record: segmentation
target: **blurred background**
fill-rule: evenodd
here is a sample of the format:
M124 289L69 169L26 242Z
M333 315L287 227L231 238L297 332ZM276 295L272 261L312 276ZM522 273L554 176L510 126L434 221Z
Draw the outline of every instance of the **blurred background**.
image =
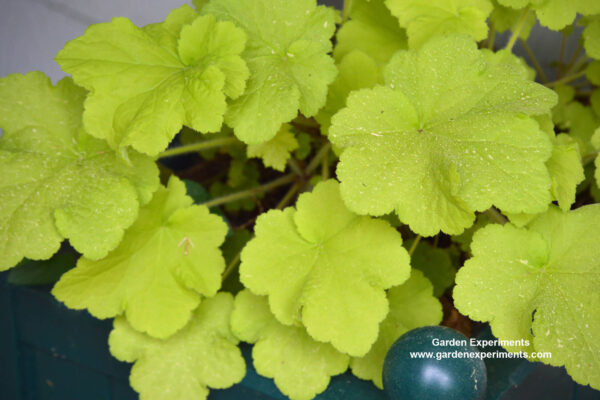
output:
M121 16L129 18L135 25L143 25L163 20L170 10L185 4L191 4L191 0L20 0L0 0L0 77L12 73L23 73L33 70L40 70L49 75L54 82L65 75L54 61L54 57L66 42L83 34L88 25L96 23L109 21L112 17ZM343 0L328 0L319 3L337 6L343 4Z
M65 75L54 61L54 57L66 42L83 34L88 25L107 21L116 16L128 17L137 25L142 25L163 20L170 10L191 1L179 0L5 0L0 0L0 76L17 72L22 73L39 69L56 81Z
M55 81L65 76L53 59L56 53L63 47L66 42L83 34L87 26L94 23L105 22L116 16L125 16L139 26L163 20L170 10L185 3L192 4L190 0L0 0L0 77L15 72L23 73L33 70L42 70ZM556 61L561 34L536 26L533 30L528 42L542 66L548 68ZM573 35L567 44L566 57L577 45L577 35ZM331 5L342 8L343 0L319 0L319 3ZM501 47L508 39L506 34L497 36L496 43ZM518 42L514 50L520 55L527 57Z

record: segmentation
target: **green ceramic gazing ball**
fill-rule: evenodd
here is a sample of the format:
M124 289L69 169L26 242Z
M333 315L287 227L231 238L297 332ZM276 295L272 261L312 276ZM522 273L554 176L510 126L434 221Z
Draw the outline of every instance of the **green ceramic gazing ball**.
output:
M390 400L480 400L485 398L487 382L487 376L485 364L482 359L471 357L479 352L477 348L470 345L467 337L455 330L441 326L429 326L411 330L400 337L389 350L384 361L383 372L383 382L384 390ZM415 352L430 352L433 358L410 356Z

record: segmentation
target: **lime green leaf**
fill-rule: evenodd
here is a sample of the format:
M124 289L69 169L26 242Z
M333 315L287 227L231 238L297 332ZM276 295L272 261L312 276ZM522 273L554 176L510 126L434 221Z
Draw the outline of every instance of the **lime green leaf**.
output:
M550 174L552 182L551 190L553 197L557 200L560 207L563 211L567 211L575 201L577 185L585 179L584 172L577 142L571 137L565 134L558 134L554 140L553 152L551 157L547 163L548 170Z
M227 112L226 121L233 128L237 137L249 144L256 144L269 140L275 136L282 124L296 117L298 110L307 117L313 116L325 104L327 88L337 74L332 58L327 53L332 49L330 39L335 29L335 13L333 9L316 5L316 0L299 0L287 2L268 0L211 0L202 10L206 13L211 13L221 20L233 21L247 32L248 44L243 54L250 70L247 90L240 98L232 102Z
M383 81L382 73L373 59L361 51L355 50L344 56L338 66L339 73L336 79L329 88L326 105L315 117L321 126L321 132L327 135L331 122L331 117L338 111L346 105L346 100L350 91L366 88L370 88Z
M283 325L271 313L266 297L258 297L246 289L236 296L231 321L232 332L241 340L251 343L255 343L252 354L254 366L259 374L274 379L276 385L285 395L294 400L309 400L327 388L331 376L343 373L348 367L349 357L333 348L330 344L317 342L308 335L303 327Z
M501 339L523 339L531 341L531 315L535 308L531 308L529 303L537 289L537 272L547 263L548 255L547 244L540 234L510 225L489 224L475 233L471 247L473 257L465 262L464 266L458 271L453 296L455 304L459 311L478 321L490 321L494 334ZM505 346L510 351L533 350L533 346Z
M596 59L600 59L600 18L594 18L589 21L588 24L583 33L584 43L585 49L588 56Z
M118 359L126 362L135 363L131 369L130 384L140 395L140 400L193 400L206 399L209 393L208 388L223 389L240 382L245 374L245 362L237 345L238 341L231 332L229 326L230 317L233 307L233 297L226 293L218 293L215 297L207 299L195 310L189 323L180 331L166 340L155 339L137 331L122 317L115 319L114 328L109 337L110 352Z
M164 150L183 124L202 132L214 132L220 129L226 107L226 97L237 98L243 92L248 72L246 65L239 55L245 47L245 33L229 22L216 22L213 16L196 17L195 12L187 5L173 11L162 24L156 24L140 29L125 18L116 18L109 22L90 26L84 35L68 43L58 54L56 59L65 72L72 74L75 82L92 91L85 103L84 124L92 136L105 139L114 147L131 146L141 152L154 155Z
M382 367L387 352L394 342L404 333L421 326L436 325L442 321L442 307L440 302L434 297L432 284L421 272L413 269L410 278L403 284L388 290L388 298L390 305L390 311L386 319L382 322L378 339L369 352L363 358L353 358L350 363L353 374L362 379L371 380L378 388L383 388L382 379Z
M255 230L256 237L249 242L242 253L240 270L241 282L255 294L268 295L271 309L281 323L291 325L301 321L315 340L329 342L340 351L357 356L365 355L377 338L378 326L388 313L388 305L385 295L385 289L400 284L408 278L410 268L408 254L403 247L400 234L384 221L356 215L349 211L341 200L337 182L330 180L318 184L311 193L302 194L297 202L297 209L271 210L257 219Z
M459 234L473 223L475 211L483 211L494 205L511 212L543 212L550 201L550 178L545 164L552 152L551 141L531 116L547 113L556 102L556 96L551 90L523 78L522 73L504 62L488 65L473 40L463 36L449 36L434 39L417 51L400 51L390 62L386 70L386 86L352 92L348 99L348 106L333 117L329 136L334 144L344 149L337 169L343 199L350 209L361 214L382 215L395 210L401 221L408 224L413 231L425 236L436 235L440 230L449 234Z
M287 161L290 157L290 153L298 148L298 142L294 136L291 125L287 124L283 124L276 136L266 142L260 144L248 145L247 150L248 157L252 157L261 158L265 167L271 167L279 171L284 171Z
M224 84L222 90L225 95L232 99L238 98L244 92L249 72L245 63L239 55L244 50L246 38L242 30L227 22L218 22L210 15L206 15L197 18L194 22L182 28L178 44L179 57L186 67L186 71L205 68L208 72L212 68L217 68L223 74ZM185 124L199 131L208 130L218 131L221 124L215 129L200 128L203 124L202 116L194 115L194 110L186 110L186 121L193 121ZM189 101L193 107L203 108L207 106L198 101L197 95L204 93L195 91L189 95L183 94L182 101ZM200 86L187 89L204 89L201 84L195 83ZM214 71L214 77L221 76ZM213 72L205 77L210 78ZM207 112L215 113L212 109Z
M90 258L97 259L103 257L119 243L125 229L133 223L138 213L139 204L148 202L158 185L158 170L150 158L131 152L127 164L103 142L89 136L80 128L85 92L74 85L70 79L62 79L55 87L43 73L32 72L26 75L12 74L0 80L0 128L4 129L0 142L0 242L0 271L13 267L24 257L35 260L48 259L58 250L65 237L76 250Z
M537 121L553 142L553 149L551 158L546 162L551 179L551 192L554 200L557 200L559 206L563 211L567 211L575 201L577 192L578 185L585 180L585 175L579 148L577 141L570 136L565 134L560 134L555 136L555 129L552 119L559 115L555 113L551 119L550 114L535 117ZM509 213L510 220L517 226L523 226L533 219L534 214L522 214L518 215ZM567 89L563 91L563 102L572 94ZM566 117L569 113L563 113Z
M380 66L385 65L397 50L407 48L407 40L405 31L399 25L397 18L391 15L383 0L353 0L349 16L349 20L344 23L336 34L336 45L333 52L335 59L339 62L348 54L356 50L363 52L374 60Z
M494 8L490 16L490 21L495 30L502 33L508 30L513 30L517 25L522 14L522 11L509 7L507 7L497 4L497 0L493 0ZM519 33L519 38L525 40L529 37L531 30L536 23L536 18L534 13L527 13L525 21Z
M600 14L600 2L585 0L547 0L535 8L537 17L541 25L545 26L553 30L558 30L562 29L574 21L577 13L584 15Z
M454 296L455 304L461 312L476 320L490 322L494 334L500 339L528 339L531 346L505 346L511 351L526 351L551 352L552 358L538 360L553 365L565 365L568 373L578 382L600 388L600 315L600 298L597 294L600 283L600 272L598 268L600 253L597 244L600 239L600 205L590 205L564 213L554 207L531 223L528 228L517 228L511 225L490 225L475 234L472 246L473 256L457 274Z
M552 120L552 116L550 112L540 115L535 116L534 118L538 123L541 130L546 133L549 138L553 139L555 136L555 128L554 124Z
M564 28L575 20L577 13L585 15L591 15L600 13L600 2L587 0L496 0L503 6L519 9L529 6L536 11L536 15L541 25L545 26L553 30L557 31Z
M594 153L594 149L591 143L591 138L596 128L600 127L600 117L596 115L592 108L575 101L566 106L565 113L567 121L565 126L569 133L578 143L580 152L582 157L585 157L589 154Z
M177 48L180 36L181 29L185 26L193 22L198 15L194 10L187 6L183 6L176 9L172 10L164 21L147 25L142 28L144 32L159 45L167 49L175 49L173 54L177 54Z
M454 278L456 273L456 269L452 264L449 253L445 249L435 248L426 242L419 243L411 257L411 264L413 268L421 271L431 282L434 288L434 297L440 297L454 282Z
M402 27L406 28L408 37L409 48L417 48L421 46L431 38L437 36L441 36L453 33L466 34L478 41L486 38L488 34L488 28L486 20L493 8L490 0L384 0L394 16L398 18Z
M220 287L224 261L218 247L223 241L228 228L221 218L209 212L205 206L192 205L192 199L186 195L184 183L172 176L167 188L159 188L151 202L140 210L140 217L125 234L122 243L104 259L97 261L81 258L74 269L65 274L52 290L53 295L72 309L85 309L98 318L110 318L124 313L131 326L137 330L159 338L167 338L188 323L192 311L200 304L200 295L214 296Z
M559 85L553 88L558 96L558 102L556 106L552 109L552 119L555 124L562 128L563 128L568 124L567 105L573 101L575 94L575 88L569 85Z

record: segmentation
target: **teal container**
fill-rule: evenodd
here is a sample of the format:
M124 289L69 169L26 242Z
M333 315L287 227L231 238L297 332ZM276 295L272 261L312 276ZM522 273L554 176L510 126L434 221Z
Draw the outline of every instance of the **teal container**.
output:
M112 322L97 320L86 312L70 310L52 297L47 286L30 287L13 285L7 282L7 273L1 273L0 281L0 400L135 400L139 396L129 387L128 380L130 365L116 360L109 353L107 341ZM210 400L282 400L287 398L276 388L272 380L259 376L251 364L251 346L243 345L242 349L248 368L246 376L240 384L225 390L211 390ZM521 359L503 359L499 360L486 360L488 376L487 400L499 400L507 390L523 381L537 365ZM386 400L385 394L369 382L358 379L349 373L333 377L327 390L318 396L317 400ZM493 338L487 327L478 334L478 338Z
M0 400L134 400L138 397L128 384L130 364L119 362L110 355L107 340L113 322L97 320L86 312L67 309L49 293L50 287L39 286L33 287L13 285L7 282L7 273L1 273L0 281ZM240 384L225 390L211 390L210 400L282 400L287 398L277 389L272 380L259 376L251 365L251 346L243 345L242 349L248 368L246 376ZM385 400L385 394L369 382L359 380L349 373L333 378L328 390L317 398L324 400L343 399L352 400Z

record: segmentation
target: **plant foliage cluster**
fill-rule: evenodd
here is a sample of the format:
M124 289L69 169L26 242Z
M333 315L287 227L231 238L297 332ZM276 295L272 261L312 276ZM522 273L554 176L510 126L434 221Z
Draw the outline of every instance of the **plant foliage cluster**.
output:
M473 321L488 322L499 339L529 339L529 346L506 347L508 351L551 352L553 358L540 361L565 367L575 381L600 389L600 204L600 88L600 1L590 0L348 0L342 13L311 0L199 0L171 11L163 22L137 27L124 17L89 27L84 35L69 42L55 59L70 76L53 85L42 73L14 74L0 79L0 270L21 269L33 260L64 260L65 253L77 254L76 266L62 274L51 292L71 309L85 309L98 318L115 318L109 348L117 359L134 363L130 383L143 400L205 399L211 388L225 388L240 382L247 370L238 343L253 343L253 366L292 399L309 399L326 389L331 376L347 371L380 387L383 358L393 342L408 329L442 322L442 301ZM535 22L563 35L556 43L556 76L547 76L526 42ZM571 54L565 51L566 38L581 33L580 46ZM182 154L193 166L176 169L170 161ZM507 46L497 48L496 34L510 30ZM517 43L529 56L524 59L511 52Z

